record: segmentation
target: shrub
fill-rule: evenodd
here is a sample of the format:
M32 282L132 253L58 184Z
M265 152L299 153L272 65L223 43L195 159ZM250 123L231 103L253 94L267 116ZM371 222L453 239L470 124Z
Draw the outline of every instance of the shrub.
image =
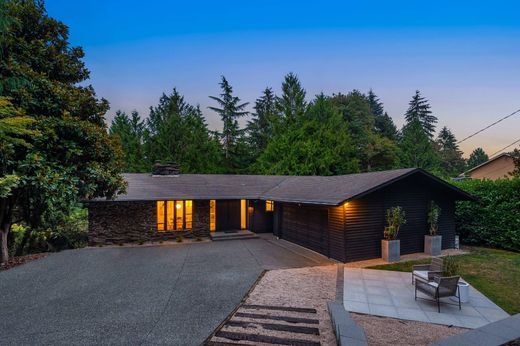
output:
M460 266L458 262L455 258L455 256L445 256L443 259L443 276L453 276L460 275Z
M404 210L399 206L398 206L387 209L387 222L388 226L384 229L384 238L387 240L396 240L399 232L400 226L406 224L405 214Z
M456 223L457 231L461 238L461 242L468 244L476 244L502 248L507 250L520 251L520 177L510 180L502 179L494 181L486 180L467 180L454 183L458 187L479 198L479 202L457 202L456 211Z
M182 236L178 236L176 239L177 242L179 243L183 242L183 237Z
M429 232L431 236L435 236L437 234L438 228L438 220L441 212L441 208L433 201L431 201L430 206L428 213L428 222L430 226L430 228Z

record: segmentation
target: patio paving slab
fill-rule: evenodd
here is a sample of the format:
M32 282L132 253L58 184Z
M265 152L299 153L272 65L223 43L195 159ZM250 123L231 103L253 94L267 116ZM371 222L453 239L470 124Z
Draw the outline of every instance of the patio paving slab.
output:
M418 291L418 298L423 298L414 300L414 287L411 282L411 273L389 271L357 268L344 268L344 291L343 296L344 306L347 311L401 319L456 326L473 329L478 328L503 319L509 317L507 313L470 285L470 301L462 304L462 309L458 310L458 303L446 298L441 299L441 313L438 312L436 302L427 300L429 298Z

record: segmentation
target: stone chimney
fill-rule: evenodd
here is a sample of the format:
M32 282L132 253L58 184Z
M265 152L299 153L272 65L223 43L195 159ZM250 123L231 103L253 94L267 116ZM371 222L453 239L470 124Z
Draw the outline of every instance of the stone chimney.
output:
M159 161L156 161L152 168L152 175L157 176L178 176L180 173L180 168L178 164L170 162L168 163L163 164Z

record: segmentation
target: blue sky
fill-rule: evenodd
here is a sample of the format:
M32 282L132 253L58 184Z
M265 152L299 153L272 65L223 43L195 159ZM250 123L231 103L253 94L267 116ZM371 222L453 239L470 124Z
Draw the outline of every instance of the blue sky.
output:
M211 128L219 129L221 124L217 116L206 107L213 104L207 95L217 95L220 75L225 75L232 84L238 96L252 104L266 86L272 86L277 93L284 75L291 71L298 74L310 98L319 93L348 92L354 88L364 91L373 88L398 126L402 125L407 103L417 88L431 101L433 112L439 119L439 126L449 126L460 139L520 107L520 3L512 1L311 1L136 1L83 1L47 0L46 5L49 14L70 26L71 44L84 46L87 65L91 71L91 82L99 95L108 99L111 104L108 119L119 109L129 112L135 108L145 117L150 106L156 104L161 94L177 87L190 103L200 104ZM480 145L490 154L520 138L520 114L460 145L466 154Z

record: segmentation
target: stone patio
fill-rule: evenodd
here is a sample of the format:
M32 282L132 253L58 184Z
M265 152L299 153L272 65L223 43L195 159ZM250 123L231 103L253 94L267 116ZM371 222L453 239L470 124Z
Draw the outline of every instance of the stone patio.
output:
M455 305L441 304L441 313L437 313L437 303L420 299L414 300L414 287L411 283L411 273L355 268L344 268L344 290L343 294L344 306L347 311L401 319L456 326L474 329L510 316L507 313L470 285L470 302L462 304L462 311ZM440 301L455 303L448 298L444 298ZM418 292L418 297L427 298L423 293Z

